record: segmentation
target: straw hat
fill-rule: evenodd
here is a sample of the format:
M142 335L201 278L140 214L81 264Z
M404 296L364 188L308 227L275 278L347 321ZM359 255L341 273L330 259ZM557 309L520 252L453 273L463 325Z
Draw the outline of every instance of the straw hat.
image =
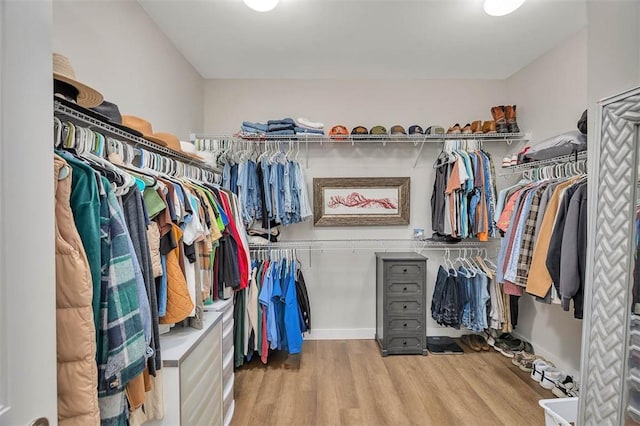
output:
M76 103L84 107L89 108L97 106L101 104L103 100L103 96L96 90L76 80L75 73L68 58L65 56L57 53L53 53L53 78L66 83L74 87L78 92Z
M179 153L190 157L196 160L202 161L202 158L194 154L187 152L183 151L181 146L181 142L178 137L172 134L163 132L159 132L154 134L155 137L161 139L166 143L167 148L168 148Z
M155 136L154 136L152 128L151 123L139 117L127 115L122 115L122 125L136 130L142 134L143 138L162 146L167 146L167 143L163 140Z

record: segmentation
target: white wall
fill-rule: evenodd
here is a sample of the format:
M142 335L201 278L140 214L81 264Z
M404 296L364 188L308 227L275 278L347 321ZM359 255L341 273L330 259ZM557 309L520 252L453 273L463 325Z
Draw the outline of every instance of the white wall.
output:
M506 80L509 98L518 105L519 121L521 129L533 132L533 144L553 135L575 129L578 119L587 106L587 32L586 28L562 44L543 55L523 69ZM517 330L517 334L534 343L537 352L550 358L560 367L575 374L580 368L582 321L573 318L573 311L565 312L558 305L548 305L536 302L533 297L525 294L520 300L520 312Z
M504 82L500 81L431 80L413 81L371 80L210 80L205 83L205 128L208 132L229 133L237 131L243 120L260 121L276 118L304 116L327 125L344 124L350 129L357 125L371 126L381 124L388 128L399 123L406 128L412 124L449 126L458 121L462 125L475 119L489 119L491 105L508 103ZM434 176L433 163L441 148L439 143L428 145L421 154L417 167L413 168L418 149L409 144L358 146L352 148L349 144L335 143L309 147L309 166L305 171L309 190L313 177L390 176L411 176L411 225L391 227L353 227L317 228L310 222L291 226L283 231L282 240L299 239L341 239L410 238L414 227L431 229L429 200L431 196ZM375 322L375 268L373 250L325 251L299 254L312 302L313 338L334 338L373 337ZM441 253L423 253L430 257L427 281L429 306ZM459 335L454 329L438 327L430 318L427 325L429 335ZM506 151L505 142L488 142L487 147L500 162ZM303 145L300 157L305 158Z
M135 0L53 0L53 51L66 55L71 61L78 79L100 91L106 99L117 104L122 114L137 115L151 122L154 130L174 133L184 140L188 140L189 132L202 130L203 108L203 79L170 42Z

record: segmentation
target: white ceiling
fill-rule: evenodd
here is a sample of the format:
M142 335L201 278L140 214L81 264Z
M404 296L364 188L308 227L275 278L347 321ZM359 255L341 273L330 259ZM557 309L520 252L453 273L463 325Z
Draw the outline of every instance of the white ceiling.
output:
M251 78L368 79L475 78L502 79L508 77L585 26L587 22L585 0L529 0L517 11L505 17L491 17L484 14L481 0L284 0L271 12L263 13L252 11L240 0L138 0L144 9L187 59L206 78Z

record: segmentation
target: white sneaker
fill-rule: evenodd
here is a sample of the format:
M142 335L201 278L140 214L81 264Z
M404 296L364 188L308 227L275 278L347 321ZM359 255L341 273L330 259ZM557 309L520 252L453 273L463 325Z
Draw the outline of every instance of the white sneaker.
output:
M542 378L539 383L543 388L550 390L554 388L565 379L566 375L558 369L554 367L546 368L542 373Z
M511 166L511 159L508 157L504 157L502 161L502 167L507 167Z
M517 164L518 158L516 154L513 154L510 160L510 165L512 166L516 166Z
M551 368L555 368L554 364L550 363L550 362L543 359L538 359L532 362L532 369L530 375L531 379L537 382L541 382L545 370Z

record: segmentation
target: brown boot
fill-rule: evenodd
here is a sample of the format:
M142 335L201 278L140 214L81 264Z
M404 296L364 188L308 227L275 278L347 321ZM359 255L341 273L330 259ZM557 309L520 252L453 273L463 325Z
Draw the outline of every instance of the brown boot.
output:
M471 124L471 129L472 133L476 134L479 133L483 133L482 125L482 121L478 120L477 121L473 121Z
M482 133L489 134L497 133L495 121L491 120L489 121L485 121L482 126Z
M492 107L491 112L493 117L496 124L497 132L500 133L507 133L508 131L506 119L504 110L504 106L495 106L497 107Z
M507 124L507 128L509 133L520 133L520 130L516 121L516 105L507 105L505 109L505 116Z
M470 124L468 123L463 127L462 132L462 134L470 134L472 133L472 129Z

